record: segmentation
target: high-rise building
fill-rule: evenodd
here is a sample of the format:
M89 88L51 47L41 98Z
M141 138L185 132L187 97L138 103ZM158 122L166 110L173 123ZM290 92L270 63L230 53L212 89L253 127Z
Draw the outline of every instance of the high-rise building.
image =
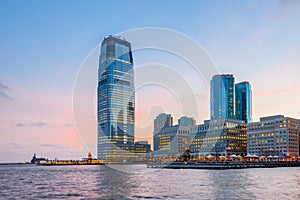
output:
M236 93L235 100L235 113L236 119L246 121L244 122L248 123L252 122L252 96L251 85L248 83L250 82L242 82L235 85L235 95Z
M166 127L173 126L173 118L170 114L162 113L158 115L154 120L154 134L158 132L163 128Z
M248 131L247 132L248 154L255 154L258 156L270 156L268 155L277 156L299 156L299 124L300 120L282 116L284 115L275 115L277 116L272 116L260 118L260 121L248 124L247 127Z
M109 36L102 41L99 61L98 82L98 153L98 158L108 160L122 159L128 152L134 148L134 124L135 120L134 116L135 108L134 78L133 61L131 49L131 45L129 42L122 38L114 36Z
M212 78L210 88L210 93L211 97L210 102L211 117L212 119L223 118L230 118L234 119L235 117L235 89L234 85L235 79L233 75L227 74L225 75L216 75Z
M181 126L192 126L196 124L196 120L194 118L190 117L189 117L183 116L185 117L180 117L182 118L178 119L178 125Z

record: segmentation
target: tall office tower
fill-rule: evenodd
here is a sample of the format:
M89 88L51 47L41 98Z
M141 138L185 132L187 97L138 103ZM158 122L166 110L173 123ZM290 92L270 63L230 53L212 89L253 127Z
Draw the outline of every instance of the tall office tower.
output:
M170 114L162 113L158 115L154 120L154 134L158 132L163 128L166 127L173 126L173 118Z
M133 61L131 49L131 45L129 42L122 38L114 36L109 36L102 41L99 61L98 82L98 159L113 160L117 159L122 160L134 147L134 124L135 120L134 116L135 108L134 78Z
M230 75L226 74L228 75L216 75L212 78L210 87L210 93L211 97L210 102L211 117L212 119L223 118L230 118L234 119L235 117L235 89L234 85L235 79L233 76L234 75Z
M236 96L235 101L236 101L235 106L235 113L236 119L246 121L244 122L248 123L252 122L252 96L251 85L248 83L250 82L242 82L235 85L235 92Z

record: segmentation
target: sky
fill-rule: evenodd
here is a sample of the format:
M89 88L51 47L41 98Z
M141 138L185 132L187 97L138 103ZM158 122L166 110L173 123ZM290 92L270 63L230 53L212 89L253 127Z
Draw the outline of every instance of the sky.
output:
M95 143L86 143L86 138L96 138L96 126L78 134L72 108L74 84L80 67L91 51L109 34L116 34L130 29L146 27L160 27L178 31L192 38L204 48L220 73L233 73L237 82L246 80L251 83L253 92L253 117L255 122L262 116L279 114L300 119L299 73L300 69L300 4L298 0L274 1L187 1L177 2L168 0L164 1L95 1L49 1L29 1L2 0L0 8L0 111L0 162L22 162L29 161L34 153L48 158L77 159L87 156L87 151L95 152ZM167 112L173 114L175 123L182 114L188 114L176 107L176 98L162 87L152 86L138 90L136 96L136 138L142 140L150 140L154 117L160 112ZM167 65L191 81L192 74L188 70L188 65L172 55L162 52L146 50L133 53L135 66L157 63ZM200 112L195 117L198 124L209 118L209 91L201 79L198 88L197 99Z

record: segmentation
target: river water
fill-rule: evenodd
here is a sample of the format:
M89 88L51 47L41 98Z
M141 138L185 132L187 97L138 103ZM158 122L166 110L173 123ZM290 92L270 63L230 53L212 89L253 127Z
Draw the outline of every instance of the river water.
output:
M0 166L0 199L59 199L63 198L68 199L281 199L300 199L300 167L290 168L254 169L212 170L178 169L150 169L143 165L129 165L121 167L95 166L46 166L24 165L13 165L9 166Z

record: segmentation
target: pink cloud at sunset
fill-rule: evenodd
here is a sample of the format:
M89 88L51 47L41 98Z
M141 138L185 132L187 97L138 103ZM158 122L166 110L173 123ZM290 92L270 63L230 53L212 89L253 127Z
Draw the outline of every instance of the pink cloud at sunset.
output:
M61 158L67 158L71 157L75 158L79 155L85 156L86 152L81 144L77 134L76 128L73 124L73 118L72 107L66 103L66 95L50 94L39 95L33 92L20 89L13 89L9 92L12 97L11 101L0 97L1 107L0 126L1 130L0 151L1 158L5 161L20 161L25 159L24 155L27 155L27 161L31 157L34 152L50 158L58 157Z

